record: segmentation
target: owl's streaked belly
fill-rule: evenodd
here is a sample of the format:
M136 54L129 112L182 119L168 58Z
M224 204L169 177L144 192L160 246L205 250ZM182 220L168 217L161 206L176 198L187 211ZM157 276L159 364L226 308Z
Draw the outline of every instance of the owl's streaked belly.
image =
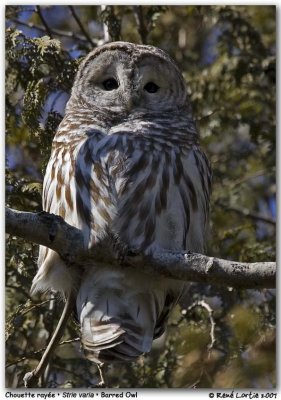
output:
M178 172L178 166L172 164L179 160L175 150L165 149L161 155L153 153L132 156L127 162L126 169L119 174L115 188L117 200L111 226L113 231L118 234L125 243L144 251L149 251L156 247L178 250L187 249L193 251L202 251L205 232L203 217L202 202L197 197L199 177L191 151L187 156L182 155L181 162L185 167ZM188 175L188 179L180 174ZM146 165L143 169L139 164Z

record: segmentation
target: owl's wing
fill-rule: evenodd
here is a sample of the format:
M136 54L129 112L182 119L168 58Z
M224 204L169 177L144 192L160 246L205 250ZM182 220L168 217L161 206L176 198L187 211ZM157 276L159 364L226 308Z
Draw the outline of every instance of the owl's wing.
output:
M199 146L195 145L190 150L184 157L178 157L175 163L177 172L175 174L175 182L178 182L178 188L182 204L182 209L184 212L184 216L183 220L185 228L185 238L184 249L201 253L206 250L206 246L209 224L209 209L211 189L211 184L212 174L210 164L206 156Z
M67 128L62 125L53 143L51 155L45 174L43 188L43 210L61 216L70 224L82 230L86 247L94 244L98 238L103 236L112 211L112 202L104 160L97 154L99 145L105 136L103 132L90 130L86 135L75 136L69 141L61 139ZM32 285L31 292L42 291L50 289L68 294L77 284L79 273L70 272L57 253L43 246L40 246L38 263L39 268Z

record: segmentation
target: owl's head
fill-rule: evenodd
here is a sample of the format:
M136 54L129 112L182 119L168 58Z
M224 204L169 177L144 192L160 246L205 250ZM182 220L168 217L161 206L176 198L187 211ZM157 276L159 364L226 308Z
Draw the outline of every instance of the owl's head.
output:
M179 111L187 106L187 92L184 78L175 63L169 55L156 47L125 42L112 42L96 49L89 54L80 65L72 91L72 98L94 108L129 115L135 112L160 112Z

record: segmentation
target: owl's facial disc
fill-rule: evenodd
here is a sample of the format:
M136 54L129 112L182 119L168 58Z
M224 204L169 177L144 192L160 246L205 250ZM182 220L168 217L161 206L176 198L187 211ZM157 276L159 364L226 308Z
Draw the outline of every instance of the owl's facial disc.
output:
M85 62L83 73L84 79L79 88L79 95L84 98L96 107L105 108L114 112L129 114L136 112L154 112L174 110L182 107L186 100L186 91L184 81L181 75L173 63L158 56L151 54L147 54L136 57L132 60L132 55L120 49L116 49L103 52Z

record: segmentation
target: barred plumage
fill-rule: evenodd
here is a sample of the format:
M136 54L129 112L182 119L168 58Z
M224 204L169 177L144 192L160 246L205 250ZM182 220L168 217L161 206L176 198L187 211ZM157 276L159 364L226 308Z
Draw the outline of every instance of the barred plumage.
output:
M92 247L111 234L130 247L139 249L145 253L161 248L202 252L204 248L208 223L209 200L211 175L208 160L200 148L183 77L172 59L162 50L149 46L117 42L100 47L89 54L79 68L64 118L54 138L51 157L45 174L43 197L44 210L60 215L69 223L83 230L86 246ZM81 285L77 289L77 313L81 324L82 342L86 357L94 361L129 361L150 350L153 340L164 332L170 310L176 304L184 289L184 284L161 277L156 281L141 272L113 267L105 263L85 262L81 269L71 273L56 253L41 246L39 260L39 269L33 283L33 291L51 289L66 293L74 289L78 274L82 274Z

